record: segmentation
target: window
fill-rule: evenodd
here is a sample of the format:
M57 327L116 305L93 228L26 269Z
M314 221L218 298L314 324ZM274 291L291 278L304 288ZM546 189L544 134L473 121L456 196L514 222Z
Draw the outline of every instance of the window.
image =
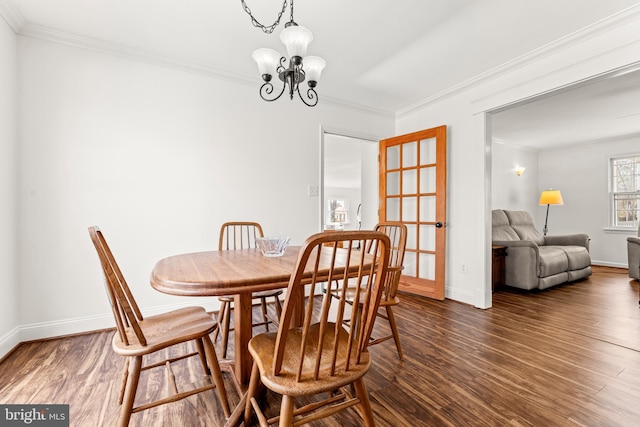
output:
M610 159L611 186L611 226L618 228L625 228L635 229L638 225L638 220L640 216L640 154L638 155Z
M327 213L326 224L332 228L341 228L348 223L348 201L343 199L329 199L327 205Z

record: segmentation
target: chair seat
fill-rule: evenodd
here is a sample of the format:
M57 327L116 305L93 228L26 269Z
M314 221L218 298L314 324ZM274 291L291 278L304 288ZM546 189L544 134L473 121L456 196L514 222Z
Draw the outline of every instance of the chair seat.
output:
M370 354L366 351L361 354L360 364L356 364L354 351L349 366L349 370L345 371L343 357L337 357L336 374L332 376L325 373L330 371L332 358L330 354L333 349L333 342L335 334L335 323L326 323L327 329L323 337L323 354L319 370L321 378L315 381L309 373L299 381L296 380L296 370L300 360L300 348L302 340L302 331L300 327L288 331L282 370L279 376L273 376L274 351L277 340L277 333L264 333L253 337L249 343L249 350L260 371L261 380L266 387L277 393L292 396L303 396L331 391L351 383L365 375L370 365ZM304 354L305 360L304 372L313 369L305 365L314 363L318 338L320 331L320 324L310 326L309 333L309 342L314 344L306 346ZM339 330L339 352L345 354L349 338L347 331L342 326Z
M115 352L120 355L127 356L133 356L149 354L172 345L192 340L214 331L217 327L216 321L207 313L203 307L187 307L181 309L145 318L139 322L140 326L144 331L147 342L146 346L140 345L135 338L135 333L131 327L126 328L129 344L125 344L116 332L113 338L112 344Z

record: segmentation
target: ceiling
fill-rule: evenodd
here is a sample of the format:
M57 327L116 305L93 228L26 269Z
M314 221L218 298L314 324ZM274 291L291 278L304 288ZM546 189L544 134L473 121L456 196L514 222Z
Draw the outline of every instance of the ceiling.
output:
M590 143L625 137L636 136L640 142L640 70L636 70L591 80L510 108L492 116L492 137L494 141L541 150L551 149L563 146Z
M317 88L320 100L340 102L395 115L469 84L519 58L624 10L639 6L636 0L588 0L562 0L515 1L511 0L294 0L294 15L296 22L309 28L315 34L308 53L326 58L327 66ZM265 34L252 25L239 0L0 0L0 13L13 15L13 27L21 34L98 46L103 50L126 53L130 56L156 59L202 70L213 75L256 87L256 99L261 81L251 55L258 47L270 47L285 53L278 36L290 14L289 7L273 34ZM606 137L602 130L619 126L625 132L640 132L639 110L630 100L638 98L638 73L609 87L604 83L542 100L494 115L494 137L509 142L532 145L558 143L575 139L578 130L584 130L592 138ZM255 17L266 26L273 23L282 7L282 0L245 0ZM611 107L607 118L601 115L605 104ZM627 93L630 84L634 93Z

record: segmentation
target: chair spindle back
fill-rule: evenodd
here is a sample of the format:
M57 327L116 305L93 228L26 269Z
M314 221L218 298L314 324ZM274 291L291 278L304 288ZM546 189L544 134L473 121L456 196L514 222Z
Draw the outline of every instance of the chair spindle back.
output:
M256 238L264 236L262 226L256 222L227 222L221 226L221 229L219 235L219 245L218 250L231 250L257 247Z
M389 269L387 273L387 278L382 297L383 300L390 300L396 298L398 287L402 272L406 245L407 233L407 226L399 222L383 222L376 225L375 230L385 233L389 238L391 243L389 265Z
M390 252L390 239L384 233L377 231L345 231L338 233L321 233L313 235L306 240L299 254L295 270L291 277L279 327L274 354L274 375L280 375L283 364L284 348L289 334L299 334L299 350L300 358L295 375L296 381L315 380L326 375L333 376L348 370L355 364L360 364L362 354L366 350L375 319L387 271ZM357 321L344 326L346 301L344 295L337 302L337 307L330 312L333 299L328 291L319 297L323 284L339 282L344 291L349 284L358 283L357 297L363 301L363 308L359 313ZM305 285L310 285L310 293L303 308ZM303 325L290 330L291 324ZM335 319L328 318L335 311ZM370 248L366 252L357 248Z
M103 234L97 226L93 226L89 228L90 236L99 257L105 278L106 286L118 332L120 338L125 344L129 345L132 337L136 339L140 345L147 345L147 341L139 324L143 319L141 312L120 269L119 268L111 251L104 238ZM134 332L134 336L127 334L127 328L131 328Z

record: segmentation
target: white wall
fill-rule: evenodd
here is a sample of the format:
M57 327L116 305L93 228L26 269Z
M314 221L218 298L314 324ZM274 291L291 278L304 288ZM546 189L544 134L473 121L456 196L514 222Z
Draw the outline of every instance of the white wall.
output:
M97 260L86 229L95 223L101 227L143 309L160 310L172 305L195 302L160 294L149 286L149 273L159 258L182 252L214 249L220 225L227 220L255 220L261 222L267 233L287 233L297 245L319 229L319 198L307 196L307 185L319 185L320 128L326 126L385 137L393 134L394 118L323 102L313 109L285 99L270 104L259 99L258 88L233 84L210 77L144 63L27 37L18 36L20 87L20 183L17 191L22 222L19 230L20 318L22 340L87 330L112 325ZM214 306L215 299L194 299L197 304Z
M18 226L16 201L17 181L17 72L16 37L12 29L0 17L0 296L0 353L0 358L19 342L17 308L18 304L17 243L17 230Z
M397 119L396 134L403 134L444 124L448 126L448 193L446 297L488 308L491 304L489 255L490 237L491 171L487 156L491 156L491 145L488 137L486 113L524 99L633 63L640 62L640 37L637 30L640 25L640 18L637 13L601 25L581 35L575 34L559 43L546 47L489 74L490 78L482 75L473 85L459 87L444 96L436 98L418 108L404 113ZM464 263L468 272L461 271Z
M379 144L375 142L368 142L366 141L361 144L362 167L361 168L361 194L362 198L361 217L361 230L373 229L379 221L379 216L378 212L379 204L379 166L378 162L379 148Z
M534 150L518 147L501 142L493 141L491 154L492 174L491 209L523 210L531 213L535 220L538 214L539 208L538 202L540 193L538 189L538 152ZM527 168L520 177L515 174L516 165Z
M540 153L540 163L539 167L541 190L556 183L555 188L560 189L563 197L564 206L550 206L549 221L549 234L562 234L583 232L591 236L590 251L593 264L621 267L628 267L626 237L637 234L636 229L626 232L607 230L609 215L609 190L608 161L610 157L640 153L640 134L636 136L555 150L547 150Z

